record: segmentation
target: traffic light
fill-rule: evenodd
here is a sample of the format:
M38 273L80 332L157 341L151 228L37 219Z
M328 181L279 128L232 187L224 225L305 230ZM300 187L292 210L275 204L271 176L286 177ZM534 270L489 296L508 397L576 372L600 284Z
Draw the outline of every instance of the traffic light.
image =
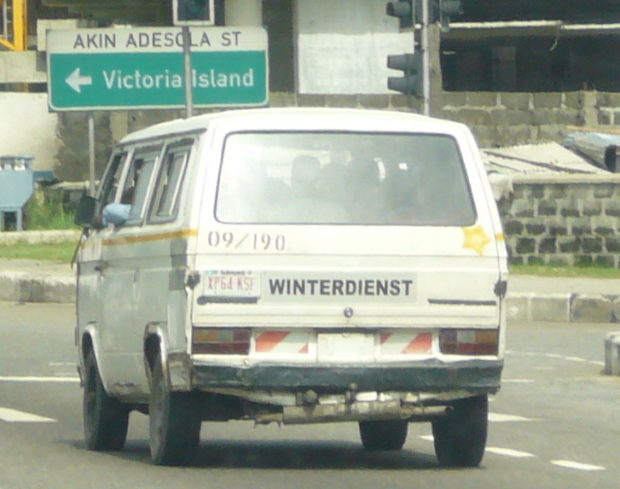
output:
M452 16L459 15L463 14L462 0L439 0L439 5L441 14L449 17Z
M386 5L386 14L389 16L395 17L399 19L399 28L401 29L412 28L415 15L415 9L413 4L413 0L409 0L407 1L389 1Z
M214 25L214 0L173 0L173 23L176 25Z
M449 25L450 17L464 14L463 13L462 0L438 0L438 13L439 21L443 29L448 29Z
M403 71L403 77L388 77L388 89L400 92L409 95L414 95L419 97L423 97L423 65L422 52L418 51L417 52L398 55L390 55L387 59L387 68Z

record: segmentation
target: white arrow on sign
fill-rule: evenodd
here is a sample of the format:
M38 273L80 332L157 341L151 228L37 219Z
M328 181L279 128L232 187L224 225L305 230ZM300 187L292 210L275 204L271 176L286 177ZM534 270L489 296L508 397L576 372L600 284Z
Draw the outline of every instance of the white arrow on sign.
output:
M92 85L92 77L88 76L82 76L80 73L80 68L78 67L65 79L66 83L74 90L78 93L81 93L81 87L84 85Z

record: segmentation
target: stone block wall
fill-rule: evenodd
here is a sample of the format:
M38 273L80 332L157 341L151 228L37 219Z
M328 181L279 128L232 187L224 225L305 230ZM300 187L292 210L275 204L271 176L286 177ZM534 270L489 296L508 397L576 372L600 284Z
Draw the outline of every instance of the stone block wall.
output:
M510 92L441 92L431 98L431 115L464 123L471 128L480 146L485 147L495 147L563 140L572 126L586 126L590 128L614 129L620 126L620 93L613 93L589 91L573 92L514 93ZM399 94L369 95L320 95L285 93L270 93L270 106L354 107L421 112L421 100Z
M599 120L596 114L596 92L540 93L466 92L444 92L442 98L443 104L436 114L440 117L465 123L472 129L480 145L484 147L494 147L533 143L544 141L561 141L567 133L567 126L593 125L594 119ZM616 122L620 123L620 113Z
M620 268L620 175L565 177L560 176L514 179L512 195L499 201L499 206L511 262L517 264L538 264L572 266L595 266Z
M79 181L88 179L89 159L88 112L62 112L58 114L56 131L59 147L56 156L56 163L54 170L56 177L64 181ZM102 174L108 159L112 145L110 126L110 112L99 111L94 113L96 175L98 179Z

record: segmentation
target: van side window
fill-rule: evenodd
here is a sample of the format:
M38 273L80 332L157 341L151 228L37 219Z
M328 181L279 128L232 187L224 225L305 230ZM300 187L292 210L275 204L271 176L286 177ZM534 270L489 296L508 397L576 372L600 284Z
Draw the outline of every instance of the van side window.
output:
M178 205L182 184L189 155L194 141L191 139L185 139L168 146L164 154L154 195L149 222L163 222L173 220L178 210Z
M104 177L99 191L98 208L99 213L108 204L114 201L120 181L123 165L122 163L124 162L127 156L127 152L125 151L113 154L109 165Z
M138 149L134 152L125 180L121 196L120 204L129 204L131 208L128 219L128 224L137 224L142 218L152 174L161 150L161 145Z

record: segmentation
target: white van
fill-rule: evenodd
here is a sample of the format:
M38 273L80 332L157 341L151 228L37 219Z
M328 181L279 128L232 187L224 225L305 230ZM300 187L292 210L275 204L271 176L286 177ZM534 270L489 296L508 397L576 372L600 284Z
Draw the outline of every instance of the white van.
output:
M488 395L499 390L505 338L506 251L499 217L478 149L469 130L461 124L410 114L382 111L289 108L230 111L160 124L126 136L113 151L96 198L84 198L78 215L86 230L78 253L77 342L82 383L85 435L89 450L120 450L125 443L129 414L133 409L150 414L150 451L155 464L186 464L199 446L201 421L251 420L259 424L275 422L285 424L357 421L363 446L372 450L398 450L404 445L409 422L432 422L435 450L441 465L477 466L481 461L486 443Z

